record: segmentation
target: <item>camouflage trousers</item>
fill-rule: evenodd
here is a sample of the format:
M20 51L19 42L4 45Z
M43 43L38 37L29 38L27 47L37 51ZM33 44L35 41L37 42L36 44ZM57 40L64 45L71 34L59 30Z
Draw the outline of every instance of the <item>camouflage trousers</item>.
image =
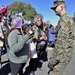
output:
M67 65L70 61L71 60L73 54L72 53L73 50L70 49L67 49L63 51L61 48L62 51L60 51L60 49L58 50L54 50L51 59L50 59L50 62L51 64L55 64L57 60L60 60L60 62L58 64L54 66L54 69L52 71L50 71L49 75L65 75L65 69L67 64ZM64 51L65 51L65 52Z

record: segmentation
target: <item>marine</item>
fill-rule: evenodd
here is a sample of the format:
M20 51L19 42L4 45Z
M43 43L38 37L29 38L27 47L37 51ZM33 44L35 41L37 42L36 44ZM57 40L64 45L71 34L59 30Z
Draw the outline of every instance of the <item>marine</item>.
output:
M60 0L56 0L55 2L54 0L54 6L50 8L56 12L56 13L60 18L56 28L57 29L57 33L56 38L55 47L53 51L52 58L51 56L50 60L48 64L49 69L50 67L50 71L49 74L52 75L65 75L65 69L67 65L71 60L73 56L74 48L74 42L75 38L74 31L74 23L72 19L73 18L70 18L66 12L66 5L64 1Z

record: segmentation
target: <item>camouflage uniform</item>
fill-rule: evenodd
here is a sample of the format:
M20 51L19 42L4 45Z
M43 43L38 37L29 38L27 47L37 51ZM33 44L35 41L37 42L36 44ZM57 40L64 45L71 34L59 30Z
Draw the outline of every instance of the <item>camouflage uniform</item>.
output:
M74 30L74 23L72 19L66 14L66 13L62 15L58 23L57 28L57 36L55 44L55 49L53 51L52 58L51 56L50 62L51 64L55 64L57 62L57 60L61 61L56 65L54 67L53 71L50 72L50 75L64 75L65 71L64 73L64 70L66 66L70 61L73 55L74 45L74 32L73 34Z

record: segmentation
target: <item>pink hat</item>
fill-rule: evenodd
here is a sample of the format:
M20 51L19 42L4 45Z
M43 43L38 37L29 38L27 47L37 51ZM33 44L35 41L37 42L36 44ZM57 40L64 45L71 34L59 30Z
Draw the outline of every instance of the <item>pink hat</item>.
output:
M2 9L3 16L7 16L8 14L8 10L7 6L2 6L1 11Z
M0 15L2 15L2 10L0 8Z
M1 10L8 9L6 8L8 7L3 5L1 9L3 9Z
M0 22L1 20L1 19L3 15L1 8L0 10Z

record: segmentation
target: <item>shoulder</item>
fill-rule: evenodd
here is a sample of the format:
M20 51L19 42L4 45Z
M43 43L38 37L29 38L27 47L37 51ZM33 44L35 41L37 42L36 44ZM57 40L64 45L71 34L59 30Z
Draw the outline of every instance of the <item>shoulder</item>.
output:
M68 23L73 23L73 21L71 17L67 14L64 14L64 15L61 20L62 22L66 23L70 24Z
M16 34L20 32L16 29L11 32L12 34Z
M38 29L39 28L35 25L34 27L33 25L33 30L37 31Z
M72 25L74 24L73 19L66 14L65 14L60 18L59 23L61 25L67 25L65 26L69 25L67 26Z
M16 29L12 31L11 31L8 37L9 38L10 37L14 37L18 35L19 34L21 33Z
M36 24L35 26L34 24L33 28L37 28Z

